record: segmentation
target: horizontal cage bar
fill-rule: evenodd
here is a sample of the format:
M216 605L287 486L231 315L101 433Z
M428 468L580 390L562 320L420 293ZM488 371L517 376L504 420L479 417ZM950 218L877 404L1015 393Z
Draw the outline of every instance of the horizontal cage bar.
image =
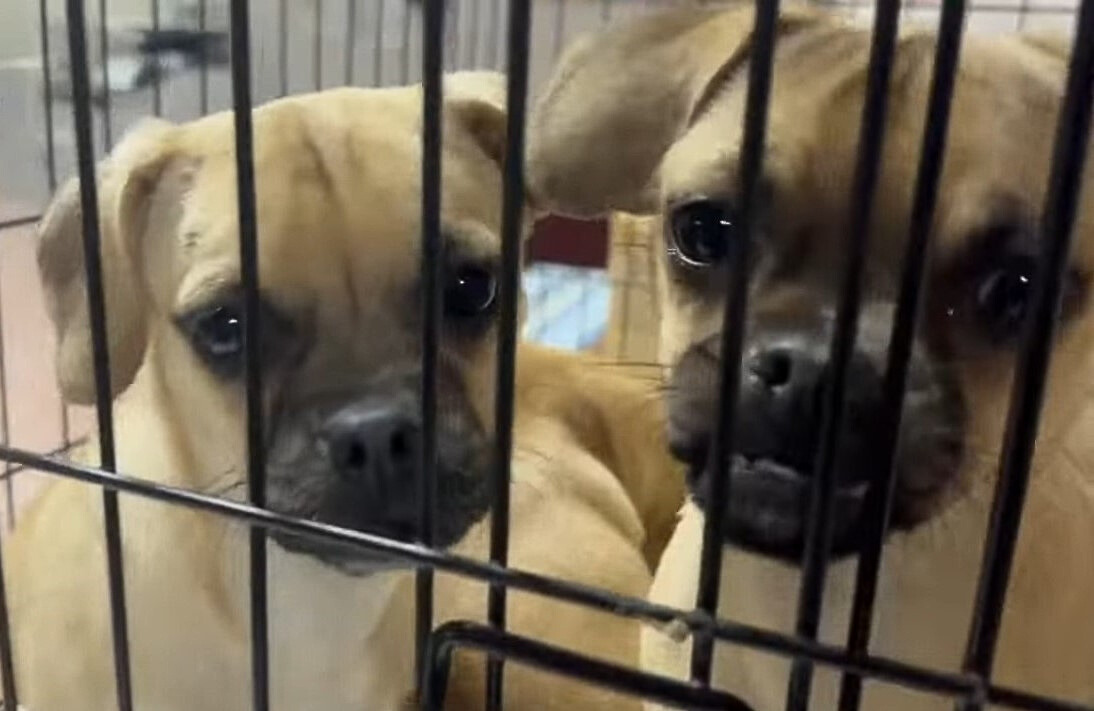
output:
M639 672L629 668L601 661L536 640L511 634L494 628L467 622L453 622L439 627L430 638L428 672L422 698L422 711L443 711L453 652L460 647L486 652L490 659L506 659L622 692L696 711L707 709L722 711L753 711L750 707L732 695L697 687L678 681Z
M852 658L840 648L706 615L700 611L685 611L583 585L511 568L505 568L415 544L283 515L242 502L231 501L122 474L109 472L12 447L0 447L0 459L41 471L157 501L224 516L254 526L293 534L313 541L344 544L365 551L382 554L412 565L421 565L487 583L505 584L509 588L655 624L675 623L692 632L703 631L717 640L787 657L807 657L824 666L922 690L956 697L972 695L1030 711L1094 711L1094 707L1033 695L999 686L989 685L974 675L944 673L873 655Z
M255 181L249 1L230 0L231 92L235 137L242 279L245 299L248 503L231 502L117 473L94 155L92 92L83 1L65 0L74 125L94 362L100 467L72 464L57 456L71 446L67 407L61 406L64 445L43 456L10 443L3 323L0 327L0 423L4 434L0 452L10 508L13 475L31 468L102 488L117 705L123 711L133 709L118 492L228 517L249 524L253 708L266 711L270 705L266 538L269 529L376 552L416 565L416 677L424 709L442 709L453 654L458 648L483 652L487 659L487 711L502 708L503 661L515 662L670 705L692 708L750 709L736 697L710 688L715 642L739 645L792 659L787 711L808 708L813 664L842 671L839 711L859 709L864 680L883 681L953 698L964 711L976 711L987 704L1039 711L1094 711L1094 707L992 684L992 665L1036 438L1064 266L1074 226L1094 100L1094 0L1082 1L1041 224L1050 246L1041 262L1035 300L1014 381L1000 473L962 672L949 673L870 654L870 635L885 533L891 510L904 390L930 252L930 235L946 144L946 133L966 12L1016 12L1020 23L1031 14L1074 14L1074 6L943 2L900 290L884 382L884 473L868 489L869 533L861 551L846 647L817 642L831 534L832 488L844 382L855 338L867 236L885 129L888 82L901 10L928 8L914 0L878 0L850 212L850 239L830 357L834 375L828 383L812 492L794 637L718 618L724 509L715 506L706 516L696 609L681 610L507 567L520 259L524 195L523 160L530 69L532 0L487 0L486 63L507 65L507 128L502 209L502 258L494 422L493 497L489 563L477 561L431 547L436 510L437 372L441 339L442 285L441 173L443 92L447 2L457 2L451 23L460 26L460 0L402 4L401 81L411 81L413 23L421 20L422 138L422 429L419 534L415 544L289 517L265 509L265 448L259 331L258 234ZM757 0L739 170L744 236L737 246L723 318L717 430L710 463L715 501L731 496L728 472L745 329L753 219L762 170L779 8L779 0ZM690 684L615 665L506 631L505 605L509 588L654 624L680 624L694 636ZM437 569L488 583L487 624L458 620L433 629L433 571ZM57 187L47 7L39 0L48 188ZM98 0L102 143L113 144L107 0ZM0 682L8 706L18 701L3 566L0 559ZM343 77L348 85L355 77L358 0L346 0ZM290 94L288 0L279 0L278 65L281 94ZM479 0L471 0L469 45L453 35L452 62L479 62ZM314 0L313 88L323 87L324 6ZM383 84L384 0L375 0L373 82ZM555 55L563 48L567 0L555 0ZM200 57L200 113L209 111L209 60ZM164 113L161 67L152 78L152 114ZM34 225L41 215L22 215L0 221L0 232ZM153 32L161 28L160 0L148 0ZM198 0L198 27L206 28L209 0ZM854 0L831 0L822 4L846 7L869 6ZM601 20L611 19L613 2L600 0ZM505 42L499 40L503 16L508 25Z

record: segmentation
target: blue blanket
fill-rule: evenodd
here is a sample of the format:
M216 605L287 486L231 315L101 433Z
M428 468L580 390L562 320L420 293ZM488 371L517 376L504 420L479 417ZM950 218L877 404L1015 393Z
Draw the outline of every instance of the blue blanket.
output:
M538 263L528 266L523 275L523 286L527 299L527 316L523 336L528 340L550 346L573 350L583 350L595 346L605 333L610 311L611 284L607 271L547 263Z

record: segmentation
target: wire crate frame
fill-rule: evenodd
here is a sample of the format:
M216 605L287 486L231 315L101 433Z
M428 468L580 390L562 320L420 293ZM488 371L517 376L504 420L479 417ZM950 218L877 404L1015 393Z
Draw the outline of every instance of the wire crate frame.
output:
M423 3L423 193L422 197L424 306L422 398L423 418L421 537L414 544L286 516L265 509L261 371L256 344L259 325L248 1L230 0L230 44L246 345L248 503L239 503L150 482L116 471L94 161L89 68L86 61L71 61L74 116L93 345L100 466L90 467L3 444L0 450L9 483L12 467L27 467L102 487L118 709L132 711L125 590L117 499L119 492L226 516L251 525L250 591L253 706L256 711L269 709L265 536L269 529L356 547L418 565L416 630L419 695L423 709L442 709L453 650L461 647L483 651L488 657L487 709L501 708L503 662L511 660L680 707L745 711L750 708L730 694L710 688L710 667L714 642L741 644L794 659L788 708L807 709L810 672L816 663L844 671L839 711L859 708L863 678L883 680L951 697L966 711L992 704L1038 711L1094 711L1094 707L1048 698L992 683L992 663L1037 432L1064 266L1075 222L1094 97L1094 0L1081 1L1042 218L1048 247L1041 259L1031 319L1019 353L992 515L962 672L944 673L870 654L868 642L881 553L894 479L892 464L937 192L966 7L964 0L943 1L907 249L885 383L884 431L889 477L868 499L873 535L861 553L849 639L844 647L817 642L817 625L830 541L833 487L832 450L840 425L842 392L858 313L866 238L885 127L885 108L900 10L899 0L878 0L853 193L850 238L832 348L833 378L827 391L819 470L810 507L807 550L795 636L784 635L720 618L716 609L722 517L720 507L707 515L696 609L677 609L507 567L509 479L519 278L524 131L529 80L530 0L509 0L507 44L508 122L502 229L503 256L496 429L490 562L481 562L432 548L437 345L439 340L440 130L446 8L443 0ZM599 661L505 631L505 598L511 588L653 623L682 625L695 636L691 684ZM745 216L754 206L763 150L779 0L758 0L746 106L741 168ZM748 259L737 259L725 311L714 497L729 496L727 471L743 341ZM489 583L488 624L452 622L433 629L432 576L437 569ZM18 705L2 566L0 560L0 672L5 700ZM87 57L87 31L83 0L66 0L69 53L75 59ZM48 139L50 188L56 186L51 130ZM35 216L0 222L0 230L33 223ZM48 56L45 1L41 6L43 56Z

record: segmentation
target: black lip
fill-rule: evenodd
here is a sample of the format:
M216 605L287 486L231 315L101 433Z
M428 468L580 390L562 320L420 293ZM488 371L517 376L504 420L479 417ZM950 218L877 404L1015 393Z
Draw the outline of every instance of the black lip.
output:
M726 505L724 534L726 541L740 548L797 564L803 556L812 481L798 469L770 459L751 459L736 454L731 463L728 497ZM834 500L832 555L838 557L850 555L856 550L867 488L865 482L837 487ZM709 510L711 478L708 471L696 471L691 478L693 499L704 510Z
M325 564L335 568L348 575L362 577L387 571L410 569L415 566L400 559L347 544L341 544L313 539L309 537L275 531L270 536L279 546L288 552L313 557Z

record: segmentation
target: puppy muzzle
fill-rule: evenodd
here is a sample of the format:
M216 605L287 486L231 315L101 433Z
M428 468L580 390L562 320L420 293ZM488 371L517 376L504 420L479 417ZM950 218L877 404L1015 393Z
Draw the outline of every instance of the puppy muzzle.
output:
M708 461L718 413L716 397L720 358L715 339L691 347L675 366L669 398L669 441L675 455L690 466L689 486L697 504L706 509L717 505L725 508L727 542L790 562L802 559L827 394L831 386L832 369L827 361L831 327L808 329L765 328L762 323L751 331L741 368L741 383L733 436L734 448L728 467L728 496L722 501L712 501L712 471ZM839 556L855 553L866 530L865 500L871 485L889 475L884 447L882 373L885 349L872 349L868 344L854 349L847 367L842 406L842 423L834 451L833 554ZM920 435L906 439L916 443L915 449L898 449L895 465L899 476L908 480L923 479L923 469L932 468L931 480L944 482L954 478L956 460L951 454L961 420L952 416L953 389L940 386L937 368L930 368L919 352L909 382L917 394L903 412L904 425Z
M406 542L420 539L422 430L417 397L412 389L394 393L372 394L351 399L337 406L320 406L282 428L274 440L268 471L267 500L271 510ZM472 418L446 407L444 416L439 417L434 478L436 507L433 519L433 543L445 548L457 542L488 510L487 473L483 464L487 460L488 442ZM316 542L297 536L274 534L274 539L289 551L313 555L354 575L393 566L381 556L353 546Z

